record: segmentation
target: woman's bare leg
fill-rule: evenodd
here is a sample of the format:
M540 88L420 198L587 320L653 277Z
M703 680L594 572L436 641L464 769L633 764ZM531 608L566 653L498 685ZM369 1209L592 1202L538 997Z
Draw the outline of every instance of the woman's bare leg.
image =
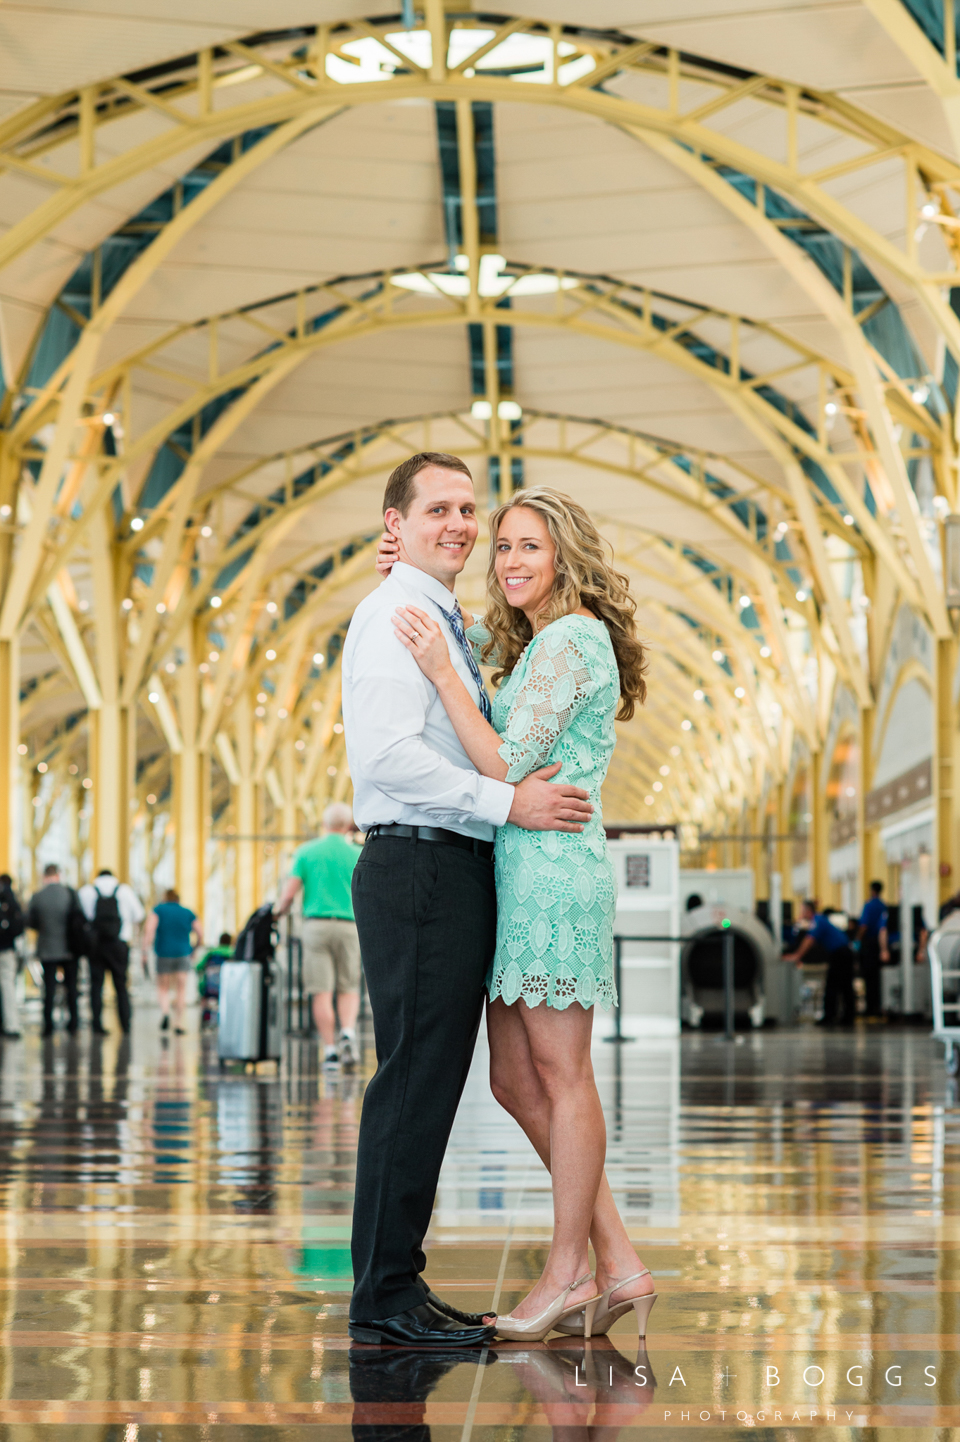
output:
M174 1013L175 1025L177 1029L183 1029L186 1003L187 973L183 972L174 973L175 988Z
M509 1007L499 998L488 1005L487 1024L491 1063L491 1088L497 1101L517 1120L546 1167L551 1171L550 1130L550 1101L533 1061L521 1011L523 1002ZM617 1279L630 1276L641 1269L643 1265L629 1239L613 1198L605 1173L601 1177L590 1225L590 1240L595 1251L597 1287L602 1291ZM653 1290L653 1280L648 1276L630 1285L627 1295L637 1296Z
M169 974L162 973L157 975L156 979L158 991L158 997L162 1016L165 1017L169 1015L170 1009L170 984L171 978Z
M572 1281L590 1271L588 1249L590 1223L603 1166L606 1130L593 1076L590 1052L592 1013L577 1005L562 1011L541 1006L531 1009L521 1003L518 1009L532 1067L547 1100L549 1121L548 1144L553 1183L554 1235L543 1274L527 1298L512 1311L519 1317L532 1317L545 1308ZM590 1280L570 1295L570 1301L594 1295L594 1283Z

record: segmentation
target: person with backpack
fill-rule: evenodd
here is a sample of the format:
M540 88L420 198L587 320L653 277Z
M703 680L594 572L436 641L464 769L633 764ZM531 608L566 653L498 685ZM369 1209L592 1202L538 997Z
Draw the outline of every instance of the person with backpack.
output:
M79 902L87 922L88 936L87 954L90 968L90 1000L93 1032L98 1035L106 1035L108 1030L102 1024L102 998L105 975L108 971L112 977L121 1029L125 1034L130 1031L131 1009L127 980L130 944L135 938L136 930L145 918L145 910L132 888L127 884L119 881L109 868L102 868L92 883L85 884L79 891Z
M175 987L173 1005L176 1035L185 1035L184 1021L187 977L191 969L194 950L203 942L201 923L193 912L180 904L178 892L170 887L165 893L163 902L155 906L147 921L145 944L153 947L156 959L156 971L161 1011L161 1030L166 1032L170 1028L171 984Z
M20 1038L16 984L18 964L15 942L25 929L25 923L19 902L13 890L11 876L3 872L0 876L0 1009L2 1013L2 1036L7 1039L16 1039Z

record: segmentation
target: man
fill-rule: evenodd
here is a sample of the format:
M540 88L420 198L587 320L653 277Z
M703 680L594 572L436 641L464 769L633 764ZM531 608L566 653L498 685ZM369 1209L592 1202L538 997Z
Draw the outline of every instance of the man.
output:
M108 970L112 977L121 1029L125 1034L130 1031L131 1009L127 981L130 943L135 939L136 930L145 918L145 909L130 886L118 881L109 868L102 868L93 882L85 885L79 891L80 905L88 922L90 937L88 957L90 969L90 998L93 1032L105 1036L108 1030L102 1025L102 997L105 974Z
M9 874L3 872L0 876L0 1009L2 1013L2 1037L15 1041L20 1038L18 1015L17 987L18 959L14 942L24 931L24 920L19 902L13 889L12 880Z
M304 892L302 934L303 960L303 985L312 998L313 1017L324 1048L324 1067L355 1066L358 1057L355 1028L359 1009L360 952L351 894L352 875L361 851L347 837L354 827L351 808L343 803L333 803L323 813L323 836L298 848L276 914L285 916L301 888ZM339 1013L339 1045L336 1031ZM336 991L336 1011L332 999Z
M816 900L808 899L802 903L802 923L809 929L795 952L783 956L783 961L803 964L804 959L811 963L826 958L827 972L823 1001L823 1015L819 1025L828 1027L837 1022L842 1026L852 1026L855 1020L856 1006L853 984L853 955L846 935L831 923L826 915L818 912Z
M858 930L860 973L864 981L867 1018L878 1019L882 1016L880 970L881 964L889 960L889 945L887 908L882 900L883 882L875 879L870 885L871 898L864 905L859 922Z
M52 863L44 867L42 888L32 898L28 906L27 925L37 933L37 953L42 965L44 984L44 1016L43 1037L53 1035L53 1014L58 970L62 970L66 986L69 1015L68 1031L75 1034L78 1029L77 977L78 957L71 952L68 922L77 905L76 892L61 882L59 866Z
M558 768L549 766L515 786L480 776L470 765L433 687L395 635L391 617L398 605L415 604L445 626L452 663L487 717L490 704L465 636L453 586L476 542L478 527L472 481L464 461L449 455L422 452L395 468L384 497L384 524L398 542L398 559L388 579L356 608L343 653L343 715L358 826L368 835L353 877L353 900L374 1024L378 1069L366 1091L359 1137L352 1249L355 1282L349 1332L356 1341L453 1347L486 1343L494 1329L436 1299L420 1276L426 1263L421 1244L431 1215L442 1160L471 1059L480 1019L483 982L495 949L496 911L492 857L494 829L508 820L527 830L579 831L592 812L585 790L547 782Z

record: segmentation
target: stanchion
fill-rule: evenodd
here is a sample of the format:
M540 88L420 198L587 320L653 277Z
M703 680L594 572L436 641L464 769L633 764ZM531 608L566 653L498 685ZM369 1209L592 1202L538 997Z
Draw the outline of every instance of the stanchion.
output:
M287 1034L303 1036L304 1032L303 959L302 940L294 935L291 922L288 917L286 946L287 952L286 1025ZM293 1018L294 995L296 996L296 1025Z
M732 928L727 928L723 933L723 971L724 993L725 1023L725 1039L730 1040L734 1039L735 1032L734 1021L734 939Z
M614 935L614 978L617 995L617 1004L615 1008L615 1030L613 1035L604 1038L605 1042L617 1044L627 1043L635 1040L635 1038L623 1036L621 1026L621 1015L623 995L622 986L622 946L623 938Z
M622 944L626 942L639 943L682 944L686 938L661 935L614 935L614 978L619 1003L615 1009L615 1030L613 1035L603 1038L607 1042L617 1044L631 1042L636 1038L623 1036L621 1031L622 987Z

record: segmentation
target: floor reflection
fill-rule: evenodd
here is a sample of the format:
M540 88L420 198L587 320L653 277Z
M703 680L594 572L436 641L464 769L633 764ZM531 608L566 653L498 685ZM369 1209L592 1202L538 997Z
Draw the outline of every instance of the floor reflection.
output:
M480 1354L467 1350L433 1354L393 1348L363 1347L353 1345L349 1354L349 1377L351 1397L354 1403L352 1429L356 1442L431 1442L431 1429L425 1420L427 1399L434 1393L439 1383L457 1369L467 1369L472 1382L479 1368L497 1362L495 1351L484 1349Z
M661 1294L644 1351L625 1317L608 1338L500 1345L484 1355L433 1355L351 1346L347 1334L353 1170L364 1078L322 1074L312 1045L292 1040L280 1074L220 1071L211 1035L160 1039L155 1013L141 1004L131 1037L36 1036L0 1047L0 1436L7 1442L182 1442L281 1440L320 1425L369 1442L403 1437L408 1442L509 1442L528 1429L549 1430L554 1442L609 1442L625 1428L681 1425L685 1410L724 1428L741 1410L759 1430L781 1407L849 1410L844 1425L960 1427L960 1170L960 1112L937 1045L914 1031L761 1033L729 1047L717 1035L596 1047L595 1061L608 1121L611 1184ZM551 1230L549 1180L521 1134L489 1098L481 1047L454 1132L429 1235L429 1280L458 1307L510 1309L540 1270Z

